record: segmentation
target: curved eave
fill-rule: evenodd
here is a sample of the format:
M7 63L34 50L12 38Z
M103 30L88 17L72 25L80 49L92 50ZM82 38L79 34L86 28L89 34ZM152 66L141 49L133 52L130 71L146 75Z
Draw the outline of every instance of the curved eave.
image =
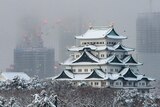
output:
M110 39L127 39L127 37L125 36L120 36L110 35L105 36Z
M96 46L92 45L84 45L86 46L74 47L68 48L68 51L78 52L79 51L84 51L84 49L88 49L86 50L91 49L89 50L94 51L98 48Z
M134 51L134 49L126 50L113 49L108 49L109 51L118 52L127 52Z
M104 37L89 37L79 36L74 37L79 40L90 40L101 39L105 39L105 35Z
M54 78L56 79L60 80L58 79L65 80L69 80L73 78L71 77L64 72L66 71L61 71L63 72L56 77Z
M125 65L122 63L112 63L108 62L109 65Z
M123 64L125 65L128 66L126 65L133 66L139 66L144 64L142 63L127 63Z
M72 66L77 65L79 66L84 65L88 66L89 65L104 65L106 63L90 63L84 62L86 63L62 63L62 65Z
M155 79L146 77L141 78L143 79L147 79L149 81L155 81Z
M134 88L139 89L153 89L155 87L147 87L149 86L145 87L118 87L110 86L111 88L118 89L136 89Z
M72 49L68 49L68 51L73 52L80 52L81 51L82 53L83 49L76 49L78 50L74 49L76 50ZM96 51L96 49L91 49L91 51ZM84 47L84 49L85 49L85 48Z
M91 80L96 80L94 81L99 80L106 80L102 78L87 78L87 79L83 79L87 81L88 80L88 81Z

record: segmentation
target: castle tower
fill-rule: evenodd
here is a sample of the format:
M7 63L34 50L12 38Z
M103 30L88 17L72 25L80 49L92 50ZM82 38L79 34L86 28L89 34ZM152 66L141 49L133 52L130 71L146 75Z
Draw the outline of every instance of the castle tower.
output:
M115 31L113 26L108 26L110 27L90 27L88 31L84 34L79 36L74 37L79 41L79 46L74 46L68 49L68 51L72 53L71 54L69 58L63 63L61 64L65 66L65 70L59 75L54 79L61 80L67 80L72 81L74 85L80 85L84 84L84 83L93 87L99 87L126 88L136 88L144 92L144 91L148 91L151 87L150 85L150 81L155 80L144 76L146 75L139 74L138 67L139 66L143 64L141 63L136 61L133 57L131 53L135 49L124 46L122 42L123 40L127 39L127 37L122 35L120 35Z

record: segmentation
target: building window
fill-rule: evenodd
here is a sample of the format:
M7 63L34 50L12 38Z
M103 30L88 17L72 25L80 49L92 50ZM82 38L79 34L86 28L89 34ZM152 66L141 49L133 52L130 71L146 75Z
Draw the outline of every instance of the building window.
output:
M78 72L82 72L82 69L78 69Z
M129 82L129 86L133 85L132 84L132 82Z
M91 84L92 85L93 85L92 81Z
M85 72L88 72L88 69L84 69Z
M113 69L110 69L110 71L113 71Z
M80 57L78 56L80 55L76 55L76 58Z
M118 69L115 69L116 72L118 72Z
M119 85L118 81L117 83L116 81L116 85Z
M119 85L121 85L121 82L119 82Z
M76 72L75 68L74 70L73 68L73 72Z
M142 86L145 86L145 83L142 83Z
M104 54L101 54L102 59L104 56Z
M95 85L98 85L98 82L95 82Z

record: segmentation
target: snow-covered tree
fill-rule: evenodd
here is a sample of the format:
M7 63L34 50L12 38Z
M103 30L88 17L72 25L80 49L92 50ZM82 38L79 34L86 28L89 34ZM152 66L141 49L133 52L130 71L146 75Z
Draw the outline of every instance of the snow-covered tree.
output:
M34 99L31 104L30 104L26 107L57 107L57 96L52 94L49 96L45 90L42 90L40 94L36 94L32 95L34 96Z

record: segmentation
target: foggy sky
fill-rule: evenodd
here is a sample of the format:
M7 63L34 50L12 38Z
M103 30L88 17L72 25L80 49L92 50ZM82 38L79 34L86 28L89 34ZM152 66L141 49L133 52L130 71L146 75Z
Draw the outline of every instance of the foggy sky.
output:
M13 50L16 46L16 45L19 35L20 37L23 31L20 25L22 20L26 17L32 17L32 16L36 19L41 21L45 19L47 19L49 23L54 24L56 21L65 19L66 18L83 18L83 20L87 20L89 26L89 23L93 25L99 26L102 25L108 25L112 23L114 23L115 29L119 32L117 33L122 34L128 36L128 40L126 42L130 47L131 45L134 49L135 48L136 32L136 23L137 13L146 12L150 11L150 9L149 0L0 0L0 38L1 36L0 43L0 69L4 69L3 70L11 64L13 64ZM160 4L160 0L153 0L152 5L152 11L159 12L160 8L158 4Z

